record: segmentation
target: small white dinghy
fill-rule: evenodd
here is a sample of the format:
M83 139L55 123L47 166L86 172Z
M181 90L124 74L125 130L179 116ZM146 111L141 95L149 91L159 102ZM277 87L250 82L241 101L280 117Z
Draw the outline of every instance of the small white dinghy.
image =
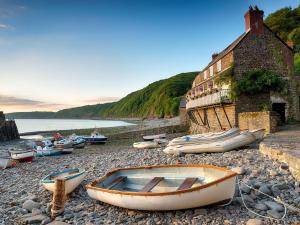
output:
M83 180L86 175L86 171L84 169L78 168L74 168L76 169L67 169L59 172L51 173L41 180L42 185L48 190L52 192L54 192L55 186L55 179L59 179L58 178L67 180L66 181L65 184L65 190L66 194L68 194L72 192Z
M232 171L222 168L209 165L186 165L180 164L178 165L166 165L116 169L108 173L103 177L86 186L88 194L91 198L113 205L125 208L140 210L160 211L185 209L199 207L228 201L233 198L235 190L235 182L237 174Z
M133 145L134 148L141 149L160 148L158 147L165 146L168 142L168 140L166 139L155 139L152 141L137 142L136 141Z
M18 160L20 162L30 162L34 159L35 155L35 151L31 150L9 150L9 153L12 159Z
M203 153L224 152L248 145L256 141L256 137L253 133L249 132L244 132L240 134L240 135L232 137L228 139L223 140L223 139L217 141L204 143L196 143L192 144L180 145L169 146L163 150L165 153L170 154L191 153Z
M218 141L221 140L225 140L239 135L240 133L240 129L238 128L233 128L224 132L218 133L202 134L201 136L199 135L185 136L178 138L176 138L169 142L168 146L180 145L191 144L196 144L205 142L205 143Z
M153 135L143 136L143 140L146 141L152 141L156 139L165 139L166 138L166 134L164 132L163 134Z

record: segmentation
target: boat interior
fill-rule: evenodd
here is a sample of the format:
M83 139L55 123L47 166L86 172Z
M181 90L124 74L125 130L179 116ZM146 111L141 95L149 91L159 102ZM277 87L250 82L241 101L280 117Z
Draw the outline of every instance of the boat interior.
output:
M157 168L144 168L124 170L119 170L113 173L105 179L93 185L96 187L111 190L126 192L150 192L154 193L169 192L184 190L196 187L215 181L228 175L232 172L208 167L159 167Z
M69 171L63 172L61 172L54 175L52 175L48 178L51 180L57 179L61 179L69 177L71 175L72 175L76 174L80 172L79 169L74 169Z

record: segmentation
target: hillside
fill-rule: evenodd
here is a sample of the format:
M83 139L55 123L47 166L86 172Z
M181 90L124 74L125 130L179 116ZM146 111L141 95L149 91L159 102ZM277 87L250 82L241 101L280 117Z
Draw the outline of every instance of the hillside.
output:
M289 7L286 7L276 11L275 12L270 14L265 20L266 25L285 41L293 41L294 45L295 55L295 68L296 74L300 76L300 4L297 8L293 9Z
M108 118L117 117L166 117L177 116L179 112L179 105L180 97L186 93L190 88L193 81L198 72L191 72L187 73L182 73L171 77L167 79L157 81L140 90L131 93L117 102L111 103L92 105L85 106L62 110L56 113L55 117L60 118L89 118L104 117Z
M44 112L37 111L33 112L21 112L9 113L5 115L7 119L39 119L54 118L55 114L54 112Z

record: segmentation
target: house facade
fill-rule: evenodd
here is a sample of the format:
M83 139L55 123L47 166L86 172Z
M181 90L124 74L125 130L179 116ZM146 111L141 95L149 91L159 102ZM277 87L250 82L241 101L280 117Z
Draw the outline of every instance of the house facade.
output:
M245 32L226 48L222 52L213 54L211 62L199 73L193 82L191 90L189 90L186 96L186 110L191 126L191 132L203 132L225 130L239 125L239 114L246 112L258 112L263 110L275 111L282 121L286 121L290 119L300 120L300 106L299 101L300 95L299 84L294 72L294 53L292 47L283 41L264 24L263 19L264 12L256 7L254 8L250 7L244 16L245 20ZM230 73L237 80L242 79L244 73L256 69L263 69L277 73L287 81L289 94L285 96L277 92L265 92L254 95L250 95L242 94L233 100L230 96L230 84L221 84L217 81L220 77Z

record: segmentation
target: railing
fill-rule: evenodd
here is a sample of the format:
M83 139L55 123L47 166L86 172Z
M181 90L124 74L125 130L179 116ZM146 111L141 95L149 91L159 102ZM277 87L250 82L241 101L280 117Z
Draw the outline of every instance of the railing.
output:
M229 90L227 89L223 89L219 91L205 96L194 99L190 99L186 104L186 109L188 109L205 106L212 105L220 103L228 103L232 102L229 97Z

